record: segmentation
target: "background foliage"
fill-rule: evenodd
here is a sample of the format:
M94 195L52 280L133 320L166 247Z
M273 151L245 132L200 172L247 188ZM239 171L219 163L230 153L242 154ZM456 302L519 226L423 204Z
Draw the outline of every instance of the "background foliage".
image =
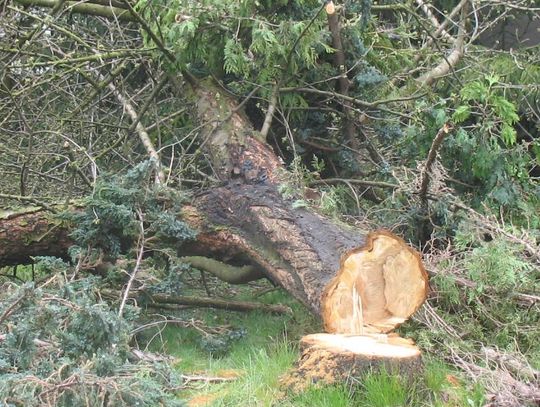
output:
M61 221L75 226L70 261L48 258L36 259L35 265L2 270L3 293L0 314L0 395L13 405L94 405L105 400L110 405L176 405L182 383L171 363L136 359L131 352L138 347L136 329L152 320L152 313L128 303L122 318L117 315L119 296L100 296L104 289L121 289L134 268L140 267L134 284L151 292L176 294L199 288L198 296L212 293L204 276L179 259L178 245L196 237L180 217L182 205L197 197L197 190L221 185L205 149L205 124L199 120L190 81L212 82L238 105L256 131L261 130L271 108L275 110L265 138L290 171L290 181L279 188L298 206L310 207L334 218L370 228L385 227L395 231L423 251L432 281L433 296L406 329L444 368L428 370L426 381L445 390L431 392L430 404L443 406L448 397L446 363L462 370L478 387L466 385L449 399L456 405L480 405L485 402L521 405L528 402L511 379L537 387L539 363L540 233L540 119L538 9L533 0L501 1L336 1L342 50L336 48L325 4L311 0L256 0L228 1L140 0L136 2L104 2L120 10L133 5L131 21L79 13L72 4L49 9L34 6L28 1L8 1L0 6L0 214L31 205L48 208L57 204L85 206L77 215L60 215ZM240 344L262 348L248 320L229 328L207 331L194 340L197 357L227 358ZM383 386L394 401L379 401L348 393L347 389L314 390L284 402L292 405L357 402L390 405L403 404L401 384L374 377L365 386ZM253 376L275 357L274 370L291 364L295 350L290 341L266 354L253 355ZM460 25L464 34L460 58L451 68L428 83L423 79L460 48ZM156 163L141 140L141 125L160 160L164 182L156 185ZM233 391L223 402L238 405L241 396ZM434 141L445 126L452 129L435 145ZM345 70L347 89L339 85L340 70ZM257 387L257 402L269 394ZM344 66L337 66L338 53L343 52ZM138 248L146 250L138 263ZM135 120L129 113L128 104L136 113ZM276 331L265 335L276 341Z

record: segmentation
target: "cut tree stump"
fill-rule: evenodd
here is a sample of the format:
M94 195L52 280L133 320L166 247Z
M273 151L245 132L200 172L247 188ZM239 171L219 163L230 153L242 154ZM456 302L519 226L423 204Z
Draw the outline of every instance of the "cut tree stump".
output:
M321 314L327 333L314 334L303 337L300 342L301 355L294 370L282 378L282 384L295 391L300 391L313 384L331 384L348 381L352 378L360 378L367 373L384 371L393 374L398 374L409 379L416 377L422 368L421 352L412 340L403 338L391 331L408 319L425 301L428 291L428 277L417 252L407 247L403 241L390 233L380 231L370 237L362 247L353 250L343 257L339 271L326 287L321 298Z
M301 356L294 371L282 379L282 384L297 391L301 391L310 385L321 383L327 385L338 383L345 383L354 377L360 377L367 372L380 371L401 375L408 378L413 378L422 367L421 354L419 348L415 346L412 340L405 339L393 334L379 334L357 335L333 334L320 333L306 336L301 339L300 344Z

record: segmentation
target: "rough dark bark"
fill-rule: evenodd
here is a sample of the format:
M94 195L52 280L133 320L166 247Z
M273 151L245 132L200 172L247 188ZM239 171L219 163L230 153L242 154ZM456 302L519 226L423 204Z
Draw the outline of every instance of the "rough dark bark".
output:
M213 225L226 225L227 229L216 234L210 234L209 238L217 238L221 232L224 236L220 239L228 242L237 241L244 255L263 269L272 280L282 286L316 313L320 315L320 300L325 287L339 269L341 256L353 248L363 244L366 236L345 226L339 227L313 212L302 209L292 209L291 204L282 198L272 185L252 185L238 184L214 190L198 201L197 206ZM208 245L219 249L223 244Z
M53 219L52 214L37 208L29 208L19 211L0 211L0 267L10 265L25 264L32 263L32 256L48 256L65 257L67 254L67 249L71 243L66 229L60 226L60 222Z

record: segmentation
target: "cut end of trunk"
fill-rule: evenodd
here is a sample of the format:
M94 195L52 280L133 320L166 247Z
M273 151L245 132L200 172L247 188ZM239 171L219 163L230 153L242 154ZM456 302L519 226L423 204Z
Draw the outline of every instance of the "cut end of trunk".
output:
M301 357L297 364L296 368L282 379L282 384L297 391L304 390L308 385L319 384L329 384L345 382L352 377L359 378L367 373L384 371L410 378L414 377L422 367L421 351L414 345L413 340L408 340L393 334L388 335L384 334L364 335L359 336L338 334L314 334L303 337L300 343Z
M343 258L339 272L327 287L322 298L322 315L326 332L332 333L358 334L390 332L407 319L420 307L425 300L428 292L428 278L420 257L419 253L410 247L400 238L389 232L380 231L369 234L365 246L354 250Z

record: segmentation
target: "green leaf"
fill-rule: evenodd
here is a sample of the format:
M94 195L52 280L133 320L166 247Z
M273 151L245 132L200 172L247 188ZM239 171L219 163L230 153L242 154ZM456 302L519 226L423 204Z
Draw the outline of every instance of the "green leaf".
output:
M272 53L272 48L279 47L277 39L273 31L267 28L267 25L261 24L252 30L252 41L250 49L254 52L263 54L264 53Z
M519 117L516 111L515 105L503 97L501 96L494 95L489 100L497 116L505 122L509 124L513 124L519 121Z
M465 105L460 105L455 111L452 116L452 119L454 123L461 123L468 119L470 117L471 111L469 106Z
M224 51L224 68L227 73L231 73L243 75L247 75L249 69L247 57L246 57L242 48L241 44L233 39L228 39L225 44Z
M434 109L432 113L433 116L436 124L439 128L447 122L447 117L446 110L441 108L437 109Z
M486 75L485 78L489 85L489 87L493 87L492 86L500 81L500 76L496 74L488 74L490 75Z
M508 145L512 145L516 143L517 138L517 134L515 129L510 125L506 123L502 125L502 127L500 135L503 141Z
M465 85L460 92L460 94L464 101L471 101L471 100L484 102L490 90L482 83L478 81L474 81Z

